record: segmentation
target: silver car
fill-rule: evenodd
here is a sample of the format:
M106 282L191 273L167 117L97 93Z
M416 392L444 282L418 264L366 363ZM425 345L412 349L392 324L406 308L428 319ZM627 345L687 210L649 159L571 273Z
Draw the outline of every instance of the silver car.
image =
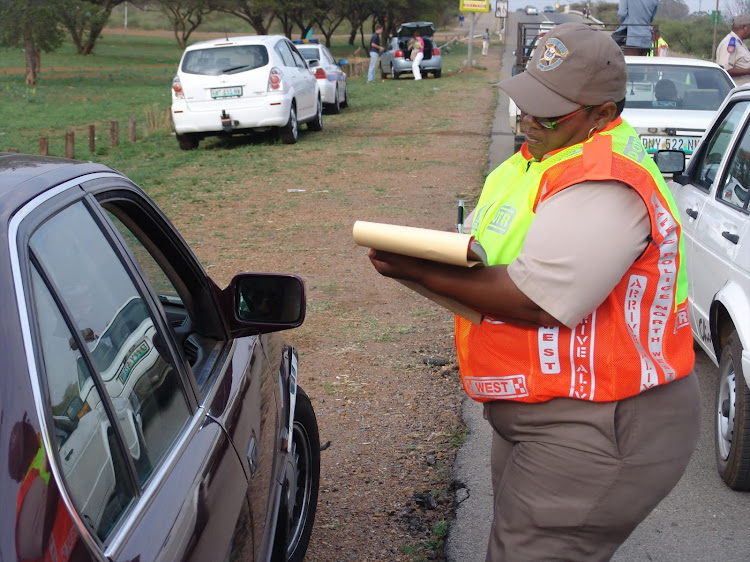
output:
M435 78L440 78L442 69L441 54L440 50L433 41L435 29L431 22L411 22L403 24L398 28L396 37L392 38L387 50L380 57L381 78L385 78L390 75L397 80L402 73L412 73L412 62L409 57L408 41L413 38L414 31L418 31L425 44L424 57L420 64L420 68L423 75L431 74Z

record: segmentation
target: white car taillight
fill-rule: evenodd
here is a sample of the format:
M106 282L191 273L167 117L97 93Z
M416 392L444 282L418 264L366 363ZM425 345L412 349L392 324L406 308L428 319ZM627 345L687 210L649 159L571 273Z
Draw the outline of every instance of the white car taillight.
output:
M267 91L271 92L281 92L284 88L281 71L275 67L270 70L268 85Z
M179 77L175 77L172 83L172 87L175 98L180 99L184 99L184 94Z
M316 79L325 79L326 77L326 73L324 69L320 67L318 67L315 72L315 75L314 73Z

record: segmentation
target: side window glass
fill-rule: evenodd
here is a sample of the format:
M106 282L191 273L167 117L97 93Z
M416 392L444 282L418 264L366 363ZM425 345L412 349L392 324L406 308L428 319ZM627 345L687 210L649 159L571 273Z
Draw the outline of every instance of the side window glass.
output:
M288 67L292 67L296 66L294 59L288 45L285 41L281 41L275 45L275 49L279 54L284 62L284 65Z
M725 178L722 187L717 194L718 198L731 205L740 209L747 209L748 203L748 188L750 185L750 133L747 128L743 133L742 138L733 155L729 162L728 171Z
M34 268L32 276L32 288L36 305L39 334L50 407L52 413L56 443L67 489L82 518L101 540L105 541L119 519L133 500L134 492L128 475L122 450L117 443L111 423L92 376L69 328L38 271Z
M714 184L721 160L728 148L729 143L735 132L742 122L742 117L750 102L744 101L736 104L729 109L718 128L714 130L713 135L709 140L708 144L699 156L700 160L695 169L694 184L708 192Z
M295 63L296 66L302 68L307 68L307 65L304 59L299 53L296 49L295 47L291 46L291 50Z
M86 351L96 373L79 367L77 374L81 388L96 387L106 392L112 404L127 452L133 460L141 485L146 482L153 469L165 455L190 415L182 385L165 343L165 335L159 330L150 310L121 261L83 203L79 202L58 213L39 228L31 238L31 249L72 316L72 320L86 344Z

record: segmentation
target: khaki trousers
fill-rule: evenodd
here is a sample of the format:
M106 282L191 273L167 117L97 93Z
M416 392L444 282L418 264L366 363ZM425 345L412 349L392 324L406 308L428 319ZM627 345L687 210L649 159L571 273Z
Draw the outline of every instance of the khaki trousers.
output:
M494 514L486 557L487 562L569 561L575 562L608 560L635 528L669 492L681 477L697 444L700 418L700 401L697 377L692 375L621 401L600 403L561 398L538 404L498 401L485 403L484 416L494 428L491 457L494 498Z

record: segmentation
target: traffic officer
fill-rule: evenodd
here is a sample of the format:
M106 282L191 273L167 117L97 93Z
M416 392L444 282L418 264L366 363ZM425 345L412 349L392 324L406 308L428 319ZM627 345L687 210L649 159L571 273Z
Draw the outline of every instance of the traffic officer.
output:
M716 53L716 62L726 69L737 85L741 85L750 82L750 50L744 45L743 40L747 39L750 35L750 14L740 14L733 19L732 26L730 33L726 35L718 45Z

